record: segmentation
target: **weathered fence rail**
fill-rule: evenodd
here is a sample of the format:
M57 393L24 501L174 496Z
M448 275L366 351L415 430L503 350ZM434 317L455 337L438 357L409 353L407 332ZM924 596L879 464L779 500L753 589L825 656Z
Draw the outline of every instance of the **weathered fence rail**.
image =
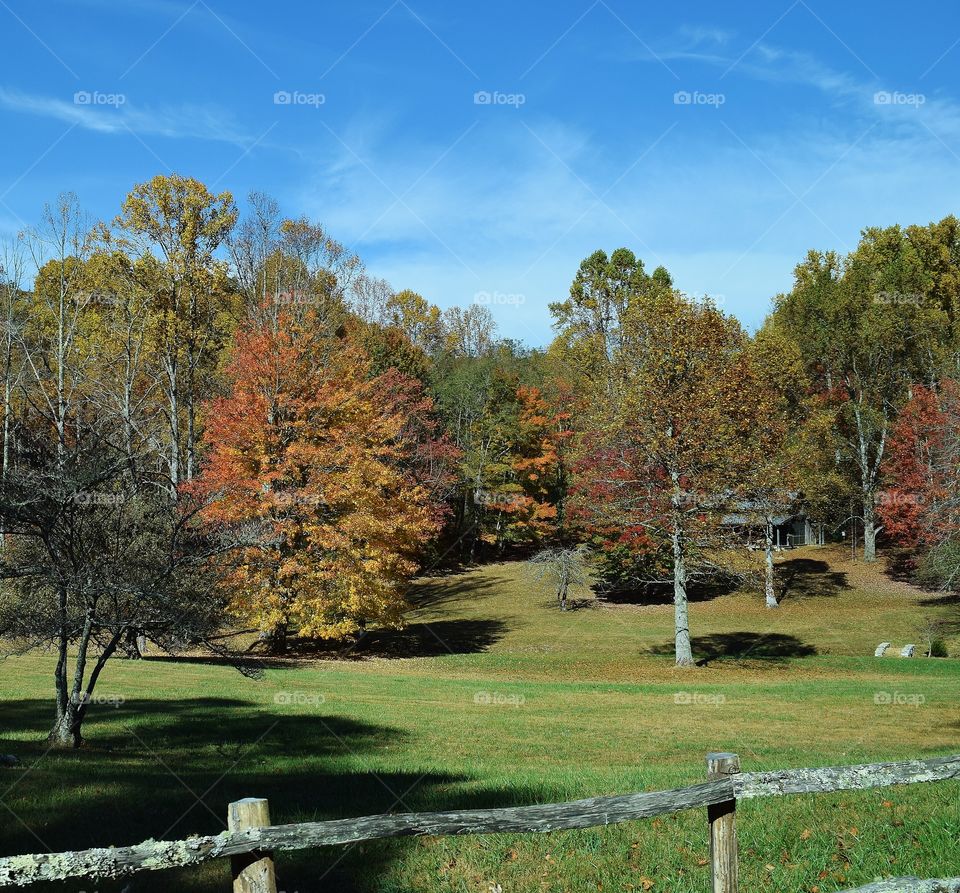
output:
M847 893L960 893L960 878L934 879L921 879L914 877L904 877L884 880L844 892Z
M406 836L436 836L501 833L538 833L603 826L695 808L708 808L714 893L737 893L736 801L753 798L862 789L960 778L960 754L946 757L852 766L782 770L742 774L736 754L716 753L707 756L708 781L672 790L592 798L567 803L478 810L399 814L271 826L266 800L251 799L230 804L228 830L217 835L197 836L178 841L147 841L140 844L61 853L16 855L0 858L0 888L76 878L113 878L138 872L195 866L213 859L231 858L235 892L276 893L272 853ZM933 881L901 879L863 890L960 892L960 879Z

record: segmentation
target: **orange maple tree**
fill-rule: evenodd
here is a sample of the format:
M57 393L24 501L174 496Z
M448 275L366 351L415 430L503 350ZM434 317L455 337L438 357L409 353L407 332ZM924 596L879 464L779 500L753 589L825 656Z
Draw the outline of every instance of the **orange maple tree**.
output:
M520 385L508 392L507 399L478 424L484 444L475 474L478 485L475 495L482 541L495 545L540 543L559 534L563 523L562 510L566 487L567 469L564 451L570 435L568 413L554 409L538 388Z
M340 638L361 630L367 623L396 624L405 610L404 585L417 569L417 552L442 526L435 461L442 450L428 421L430 405L414 384L395 373L370 379L367 355L340 334L324 334L322 321L309 311L296 319L282 313L276 326L249 328L237 334L233 359L227 369L229 393L207 406L205 435L206 457L202 473L192 487L209 502L202 517L212 526L228 529L241 544L227 584L234 614L272 633L275 648L283 650L291 623L303 637Z
M564 448L570 436L569 414L552 408L538 388L521 386L517 392L520 410L518 428L514 441L512 469L523 492L523 498L518 502L513 524L524 532L524 538L535 540L549 537L556 533L562 520L559 516L566 484L566 467Z

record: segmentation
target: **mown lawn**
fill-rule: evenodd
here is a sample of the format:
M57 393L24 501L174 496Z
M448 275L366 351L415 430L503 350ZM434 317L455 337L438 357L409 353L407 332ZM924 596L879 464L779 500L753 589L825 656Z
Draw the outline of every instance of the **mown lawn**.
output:
M0 662L0 753L17 753L24 765L0 770L0 853L39 852L218 832L229 801L246 796L268 796L276 822L354 816L379 812L524 804L679 785L702 780L707 750L736 750L745 770L851 763L960 752L960 660L872 658L878 641L919 642L918 629L932 615L951 623L950 653L960 655L960 601L918 592L829 550L791 552L782 567L790 583L781 609L767 612L760 595L735 593L692 604L695 651L707 663L689 672L674 669L671 658L672 606L595 603L561 615L519 564L504 564L421 582L407 631L378 637L343 660L294 660L251 681L225 665L186 660L116 661L104 676L82 751L46 754L43 739L50 720L52 656L37 655ZM696 812L585 832L397 841L279 856L278 870L283 890L413 893L516 891L706 891L708 883L706 815ZM830 892L890 874L960 875L960 784L946 784L743 803L738 811L743 890ZM130 890L227 890L227 867L216 864L187 872L137 876ZM75 884L68 889L121 890L128 881Z

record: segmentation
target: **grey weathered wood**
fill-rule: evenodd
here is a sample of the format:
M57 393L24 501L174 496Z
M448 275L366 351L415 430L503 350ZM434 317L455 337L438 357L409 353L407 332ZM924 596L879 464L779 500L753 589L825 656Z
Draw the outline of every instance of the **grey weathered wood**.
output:
M258 850L286 851L404 836L480 834L506 832L541 833L606 825L711 805L731 799L733 792L730 780L718 780L675 790L586 799L570 803L437 813L388 815L276 826L268 828L226 832L174 842L150 841L131 847L95 849L72 853L13 856L0 859L0 886L24 886L35 882L87 876L107 879L141 871L186 866Z
M111 878L142 871L181 867L255 851L284 851L402 836L507 833L539 833L605 825L721 803L732 799L850 790L960 778L960 755L861 766L787 770L742 774L675 790L586 799L571 803L471 811L391 815L287 825L194 837L181 841L149 841L133 846L53 854L30 854L0 858L0 887L25 886L36 882L80 877Z
M738 893L738 845L735 818L736 800L732 798L727 801L709 806L708 815L710 842L712 885L712 893ZM740 762L737 753L707 753L707 775L709 780L723 779L740 773Z
M732 777L736 799L746 799L760 797L874 788L898 784L909 784L960 778L960 754L946 757L852 766L781 770L769 772L745 773Z
M877 647L875 651L875 657L883 657L888 649L892 646L890 642L881 642Z
M915 877L904 877L884 880L853 889L843 891L843 893L960 893L960 878L936 879L919 879Z
M906 658L913 658L915 651L915 644L907 644L901 649L900 656Z
M270 852L254 851L233 856L231 860L234 893L277 893L274 862ZM228 805L228 831L237 831L268 827L271 825L268 800L260 798L246 798Z

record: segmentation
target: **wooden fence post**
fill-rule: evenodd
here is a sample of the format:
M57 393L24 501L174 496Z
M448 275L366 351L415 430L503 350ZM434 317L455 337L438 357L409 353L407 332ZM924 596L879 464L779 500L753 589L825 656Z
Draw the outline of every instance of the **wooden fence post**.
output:
M738 846L735 820L736 800L731 800L719 804L708 806L708 816L710 832L710 840L712 883L712 893L738 893ZM708 781L740 773L740 763L738 755L733 753L708 753L706 757Z
M231 867L234 893L277 893L275 869L271 852L252 852L247 854L231 857ZM269 805L267 799L248 798L228 804L228 827L231 832L254 828L270 826Z

